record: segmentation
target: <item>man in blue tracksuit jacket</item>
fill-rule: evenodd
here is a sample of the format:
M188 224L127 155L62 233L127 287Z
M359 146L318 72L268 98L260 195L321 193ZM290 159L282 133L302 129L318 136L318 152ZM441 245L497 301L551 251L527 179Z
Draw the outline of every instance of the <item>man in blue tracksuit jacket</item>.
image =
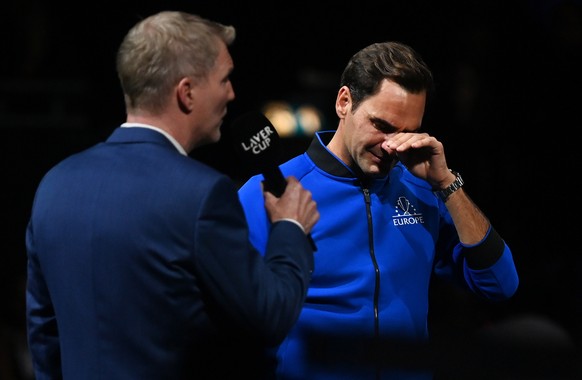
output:
M316 246L315 268L302 312L294 328L277 350L277 379L431 379L430 370L409 371L397 365L388 366L388 352L371 349L373 342L427 342L429 335L427 323L430 278L433 273L466 287L485 299L493 301L506 300L517 291L518 277L510 249L465 192L461 176L448 168L442 143L432 136L419 132L427 98L433 86L432 74L420 57L409 46L392 42L371 45L354 55L344 71L335 106L339 121L337 130L317 133L307 151L280 166L284 176L294 176L311 192L320 212L320 220L311 233ZM250 225L251 241L261 251L265 251L270 223L262 207L261 175L256 175L240 188L239 195ZM365 358L360 363L348 362L325 365L325 351L341 353L347 358ZM334 343L325 345L321 339L327 337Z

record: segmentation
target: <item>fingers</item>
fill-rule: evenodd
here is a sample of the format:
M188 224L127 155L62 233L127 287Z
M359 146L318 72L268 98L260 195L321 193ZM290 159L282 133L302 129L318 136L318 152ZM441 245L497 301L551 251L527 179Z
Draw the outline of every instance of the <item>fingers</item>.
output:
M384 142L383 147L386 151L391 152L393 151L398 152L403 152L411 148L433 147L437 147L439 142L435 137L431 136L426 133L398 133L396 134L392 134L389 139Z
M319 211L317 210L317 206L315 201L310 201L308 204L308 210L307 208L306 218L303 218L303 222L301 222L304 228L306 233L310 233L310 232L314 226L318 221L320 217Z
M319 219L319 214L316 203L313 199L310 191L304 188L296 178L292 176L288 178L288 186L290 186L290 191L289 195L291 200L297 201L297 217L295 218L304 228L306 233L309 233Z
M272 222L282 219L287 218L293 219L300 223L308 234L319 219L319 214L316 203L312 198L311 192L303 187L295 177L291 176L287 178L287 186L284 193L278 198L268 192L264 192L265 206Z
M416 176L426 180L433 185L442 181L442 178L449 175L448 169L444 152L444 148L442 143L434 137L426 133L406 132L390 134L381 147L390 154L395 154L402 163Z

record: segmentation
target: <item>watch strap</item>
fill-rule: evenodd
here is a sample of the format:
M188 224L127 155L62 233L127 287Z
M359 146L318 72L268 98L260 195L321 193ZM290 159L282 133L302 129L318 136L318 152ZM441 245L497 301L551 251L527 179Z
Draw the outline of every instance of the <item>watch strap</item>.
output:
M461 176L458 172L451 170L450 170L455 176L456 178L454 182L452 183L446 188L442 190L434 191L435 194L444 202L446 202L450 196L452 194L459 189L464 185L464 182Z

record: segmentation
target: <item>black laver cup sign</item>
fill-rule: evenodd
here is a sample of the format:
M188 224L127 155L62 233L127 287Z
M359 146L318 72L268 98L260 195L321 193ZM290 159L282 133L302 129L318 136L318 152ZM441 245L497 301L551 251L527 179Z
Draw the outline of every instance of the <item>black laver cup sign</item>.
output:
M241 164L254 174L261 173L265 179L264 183L265 189L278 197L284 192L286 185L286 181L280 171L278 166L280 155L280 138L275 128L268 118L259 112L249 112L237 118L233 123L231 127L231 136L236 152L239 156Z
M241 141L241 147L245 152L249 152L256 155L259 154L269 148L271 143L271 136L276 133L272 126L267 125L255 134L251 136L248 141Z

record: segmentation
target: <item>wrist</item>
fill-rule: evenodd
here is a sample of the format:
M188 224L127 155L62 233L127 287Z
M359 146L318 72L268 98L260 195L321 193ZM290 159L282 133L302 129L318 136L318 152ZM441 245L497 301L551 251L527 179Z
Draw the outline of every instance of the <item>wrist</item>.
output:
M298 221L294 219L290 218L282 218L276 221L286 221L291 222L295 224L305 233L305 229L303 225Z
M440 190L435 190L434 193L445 203L451 195L458 190L465 184L462 178L459 173L449 169L451 173L456 177L449 185L444 188Z

